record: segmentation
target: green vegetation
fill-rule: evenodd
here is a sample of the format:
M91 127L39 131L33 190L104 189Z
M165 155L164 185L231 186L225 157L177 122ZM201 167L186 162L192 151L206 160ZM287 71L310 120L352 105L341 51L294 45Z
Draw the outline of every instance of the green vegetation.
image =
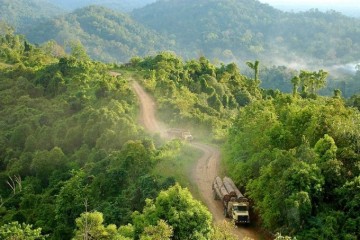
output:
M13 222L9 224L6 224L0 227L0 235L1 239L8 240L16 239L17 240L43 240L47 237L41 234L41 230L40 228L36 229L32 229L31 225L24 224L20 224L17 222Z
M32 43L41 44L53 39L63 46L72 41L80 41L85 47L90 56L95 59L110 62L125 62L130 58L138 55L142 57L166 50L172 50L185 59L197 58L202 55L210 59L219 59L227 63L235 61L244 62L250 59L260 59L266 65L282 65L289 62L294 63L305 62L310 66L325 66L359 61L360 41L359 37L360 27L360 19L347 17L339 13L331 11L325 13L315 10L298 13L283 12L256 0L198 0L194 1L188 0L157 1L152 4L133 10L129 15L114 11L114 9L132 8L131 4L139 6L139 1L122 1L118 3L110 0L106 1L91 0L87 1L62 1L60 6L68 5L74 12L66 14L50 4L40 0L26 1L22 0L8 1L2 0L0 10L0 19L14 25L17 31L25 35ZM112 10L97 6L87 6L91 3L98 4L112 8ZM60 1L52 0L53 4L59 4ZM74 11L74 7L83 7ZM144 4L152 1L148 0Z
M196 160L200 157L202 153L195 150L188 145L184 146L180 141L172 141L162 147L163 150L167 149L166 151L162 151L161 155L157 156L159 159L158 163L154 169L154 174L159 175L164 177L173 178L183 186L191 188L189 180L191 173L192 168L194 165Z
M10 24L18 30L18 32L24 32L30 27L37 24L43 20L47 19L63 14L64 12L62 9L51 4L45 0L0 0L0 21L4 21Z
M185 61L173 53L163 52L153 56L132 58L129 63L118 68L125 74L113 76L109 72L118 66L92 61L80 41L69 41L69 54L53 40L38 47L31 44L22 36L15 35L12 28L1 23L0 33L0 238L53 239L80 239L92 237L99 239L144 240L167 239L232 239L228 225L212 226L211 215L201 203L193 198L188 190L175 183L175 179L186 185L184 177L194 155L179 141L164 142L157 136L149 136L137 123L138 105L127 78L132 74L142 78L142 83L156 98L160 117L172 126L190 129L199 140L206 139L220 144L224 143L225 169L252 200L265 228L272 232L279 232L302 239L359 239L360 137L360 98L358 92L347 100L343 99L340 90L335 90L332 97L322 97L318 94L326 85L327 72L322 70L290 72L275 68L269 70L276 80L283 76L283 81L290 85L290 93L286 94L277 89L260 89L262 69L258 60L246 62L252 77L243 76L235 63L214 65L205 57ZM109 19L120 16L103 8L91 7L75 12L82 28L100 16L99 24L105 26ZM359 77L359 72L351 79L355 83ZM166 168L178 169L159 174ZM291 239L278 234L277 239Z
M261 85L264 89L276 89L282 91L280 92L289 93L293 92L293 83L288 79L292 79L294 75L295 76L299 74L300 71L289 68L285 66L278 66L266 67L262 66L260 69L261 75L260 73ZM330 69L329 75L326 81L326 85L318 92L324 96L332 96L335 90L337 89L341 91L341 95L345 98L350 98L354 95L358 94L360 87L360 71L358 70L353 74L346 73L340 74L333 73ZM246 75L251 75L252 73L246 71Z
M156 51L173 48L173 43L169 41L165 38L160 36L155 32L146 28L133 20L126 14L120 13L98 6L92 6L80 9L70 13L44 22L26 30L24 32L30 41L40 44L47 41L54 40L58 43L64 45L76 41L80 41L85 47L88 53L92 58L108 62L124 62L133 56L140 55L147 55Z
M325 239L355 239L359 237L358 194L354 189L358 187L360 144L360 112L346 105L358 106L358 96L354 96L346 103L338 90L334 91L333 97L322 97L318 95L322 88L326 87L327 72L301 70L287 79L292 88L289 94L282 93L278 90L264 90L259 88L259 71L257 61L247 63L254 75L252 79L241 75L235 64L215 66L202 56L199 60L183 61L175 55L165 52L153 57L131 59L131 68L140 70L144 77L144 86L155 95L158 102L160 115L164 121L174 125L197 126L193 131L211 130L211 139L220 142L226 140L224 151L226 157L225 164L228 173L237 181L238 185L245 187L247 195L254 201L256 209L261 217L263 226L273 232L281 232L302 239L313 239L319 237ZM225 105L231 101L223 101L219 99L234 99L234 104Z
M0 38L0 62L11 67L0 69L0 137L0 237L6 239L80 239L94 237L98 239L140 239L144 240L167 239L177 239L222 240L216 236L228 236L220 225L214 232L211 215L201 203L193 198L188 190L175 183L174 176L161 176L156 173L164 162L180 161L179 154L183 145L176 141L163 144L158 138L155 142L136 123L138 108L135 97L128 82L120 76L115 77L110 75L110 65L91 61L81 44L75 42L71 46L71 55L58 54L61 50L58 45L51 42L39 48L28 43L22 36L14 35L11 28L5 27Z
M314 58L313 64L320 64L359 61L357 53L360 49L359 33L360 29L360 20L344 16L336 12L329 12L325 13L315 10L299 13L284 13L258 1L238 0L199 0L195 1L189 0L177 0L169 1L163 0L133 11L134 18L141 23L163 34L174 37L181 50L179 54L188 57L196 57L199 52L212 59L221 59L227 61L254 59L260 59L269 64L276 64L277 60L281 60L285 62L296 62L300 59L305 59L309 65Z
M105 6L111 9L125 11L130 11L134 9L135 8L139 8L145 6L145 5L156 1L154 0L124 0L120 1L112 0L48 0L48 2L50 2L63 8L63 9L74 10L74 9L83 7L91 5L98 5Z
M297 94L293 95L279 94L273 98L252 103L241 109L237 118L230 130L229 138L225 146L227 168L234 179L242 186L246 186L247 194L254 202L265 227L272 230L295 235L300 239L356 239L359 235L359 217L357 213L360 205L358 193L354 188L359 187L360 127L360 114L358 110L346 107L343 100L337 97L331 98L302 98Z
M238 107L244 106L250 102L255 101L262 98L262 91L258 88L260 81L241 75L236 65L232 63L227 65L216 66L204 57L200 57L199 60L192 60L184 62L180 57L168 52L163 52L153 57L139 58L132 58L131 63L132 67L138 68L143 70L144 80L144 86L156 96L159 110L159 116L170 125L178 126L194 130L196 136L210 137L218 141L222 141L227 131L227 127L235 117Z
M132 92L128 82L120 77L111 77L107 66L101 63L90 61L81 45L72 45L72 55L56 58L46 53L41 49L29 44L22 37L12 34L10 27L6 34L0 36L0 61L13 66L1 70L0 81L1 96L0 101L0 193L0 226L15 221L32 224L36 229L41 227L44 234L49 234L51 239L71 239L75 226L75 220L82 212L96 210L103 213L107 221L119 225L130 222L132 212L143 208L146 198L155 198L160 190L174 184L174 180L158 177L151 173L157 162L156 156L165 152L157 148L136 123L137 107L135 96Z

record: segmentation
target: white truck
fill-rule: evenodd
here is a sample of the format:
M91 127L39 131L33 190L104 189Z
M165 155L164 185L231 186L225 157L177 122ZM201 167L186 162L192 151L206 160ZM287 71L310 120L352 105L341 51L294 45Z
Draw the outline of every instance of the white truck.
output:
M238 189L230 178L226 177L222 180L220 177L216 177L213 183L212 187L215 200L221 200L223 204L224 208L224 217L230 217L234 220L236 224L245 223L250 223L249 208L249 202L247 198L243 196L243 195Z
M193 136L191 135L190 131L182 129L175 128L171 128L167 130L167 134L170 139L179 139L187 141L191 141L193 140Z

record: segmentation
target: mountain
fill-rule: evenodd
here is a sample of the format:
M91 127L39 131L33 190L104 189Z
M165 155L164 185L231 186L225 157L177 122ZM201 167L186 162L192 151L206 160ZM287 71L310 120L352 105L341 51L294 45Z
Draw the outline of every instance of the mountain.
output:
M310 2L299 1L295 2L289 1L282 1L264 0L260 0L261 2L266 3L278 9L285 11L296 12L307 11L311 9L318 9L324 12L334 10L342 13L345 15L352 17L360 17L360 7L357 2L353 1L338 2L334 1L330 3L329 1L325 2L314 1Z
M25 33L31 42L40 43L53 39L62 44L68 43L69 41L78 40L84 45L87 50L89 55L95 59L106 61L127 61L132 57L138 55L147 55L160 50L172 49L174 44L166 38L162 37L154 31L146 29L145 27L131 19L128 15L110 10L99 6L90 6L75 11L69 14L50 20L44 22L32 28L30 28Z
M314 60L316 62L323 61L327 63L353 61L359 60L358 53L360 49L360 19L351 18L333 11L324 13L317 10L311 10L307 12L295 13L287 13L255 0L160 0L143 8L134 10L132 14L135 19L146 26L159 32L175 38L181 49L200 52L211 58L218 58L225 60L241 59L243 61L249 58L258 58L271 64L277 59L281 59L285 62L296 61L300 59Z
M32 42L40 44L53 38L60 44L73 40L80 40L94 59L106 61L128 61L130 57L137 55L145 55L163 50L172 50L186 59L202 56L227 62L243 62L250 60L259 59L265 65L285 65L296 69L303 68L321 68L325 66L359 62L360 42L360 19L347 17L335 11L323 12L316 10L296 13L284 12L262 3L257 0L160 0L156 2L152 0L123 1L107 0L100 3L116 8L114 4L139 6L154 2L146 6L132 11L130 16L118 11L95 5L75 10L74 12L49 19L52 15L64 12L47 10L53 5L46 4L40 0L33 0L33 5L27 7L25 0L16 0L12 2L4 0L0 0L4 3L1 17L9 22L19 21L19 32L26 35ZM99 3L98 0L67 1L51 0L53 4L61 4L68 7L73 7ZM11 11L6 11L5 3L10 7Z
M268 27L282 12L275 9L267 5L262 4L257 1L211 0L199 0L195 1L187 0L175 0L169 1L163 0L134 11L132 16L138 21L151 28L168 35L174 36L181 47L190 50L190 52L198 51L206 55L227 57L231 58L234 55L246 56L253 55L265 48L263 39L263 33ZM239 49L246 51L238 52Z
M6 22L16 28L18 32L22 32L29 27L35 24L41 20L50 18L65 13L62 9L44 0L0 0L0 20Z
M107 7L111 9L125 11L129 12L130 11L136 8L139 8L151 3L155 2L157 0L47 0L50 2L65 9L69 10L73 10L91 5L99 5Z

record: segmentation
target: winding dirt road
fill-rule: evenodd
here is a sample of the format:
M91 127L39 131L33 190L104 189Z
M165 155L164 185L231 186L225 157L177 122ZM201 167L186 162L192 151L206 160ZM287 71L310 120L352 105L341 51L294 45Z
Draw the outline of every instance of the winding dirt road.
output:
M215 147L197 142L193 142L192 146L202 151L203 155L197 162L193 169L191 179L192 183L197 186L201 199L206 205L212 214L215 222L216 223L224 220L223 211L223 207L220 201L215 201L213 198L212 190L211 186L213 181L218 174L220 159L220 151ZM132 86L140 102L140 121L147 130L152 133L157 133L164 138L166 135L166 129L164 124L156 120L155 114L156 110L156 106L154 101L143 89L136 81L133 81ZM256 231L255 229L248 227L239 227L234 229L234 233L241 239L247 237L251 239L261 239L260 235Z

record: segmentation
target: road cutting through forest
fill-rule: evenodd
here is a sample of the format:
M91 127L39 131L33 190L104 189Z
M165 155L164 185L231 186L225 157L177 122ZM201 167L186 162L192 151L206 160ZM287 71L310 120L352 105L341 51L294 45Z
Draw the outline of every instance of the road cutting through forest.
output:
M197 161L192 171L191 181L196 187L203 202L212 214L215 223L219 223L225 219L223 215L223 207L220 201L215 201L212 192L212 182L218 174L220 159L220 153L219 148L198 142L194 142L190 144L195 148L200 150L204 153ZM152 133L158 133L162 137L166 137L166 125L155 118L156 106L154 101L149 94L147 94L137 81L133 81L132 86L140 102L140 115L139 120L146 130ZM247 238L252 239L262 239L260 234L255 228L240 226L233 229L233 233L237 235L241 239Z

